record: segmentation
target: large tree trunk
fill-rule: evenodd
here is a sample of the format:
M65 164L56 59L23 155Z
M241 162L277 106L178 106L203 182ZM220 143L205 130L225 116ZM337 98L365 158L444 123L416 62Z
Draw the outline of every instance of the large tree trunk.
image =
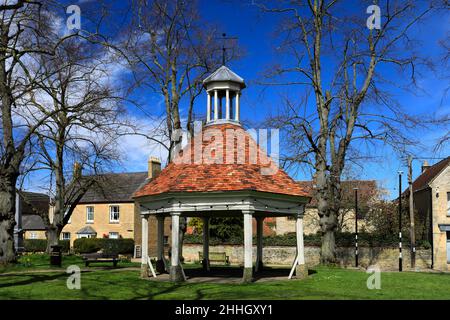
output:
M59 228L52 226L51 226L46 230L47 244L46 252L49 253L51 252L51 246L58 245L60 233L61 233L61 229L60 231Z
M332 264L336 263L336 255L335 236L335 232L331 230L329 230L324 232L322 236L321 255L321 263L324 264Z
M17 261L16 260L14 242L15 211L15 197L16 193L15 186L16 179L8 175L0 175L0 264L5 264Z

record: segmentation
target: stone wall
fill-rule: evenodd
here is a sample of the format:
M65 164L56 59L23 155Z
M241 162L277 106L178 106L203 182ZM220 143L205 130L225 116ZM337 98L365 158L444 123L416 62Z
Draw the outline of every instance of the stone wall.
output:
M359 266L366 267L377 264L383 270L398 270L398 249L394 248L359 248ZM274 246L268 246L263 248L263 263L270 265L292 265L294 259L296 254L296 247ZM210 246L210 252L226 252L229 257L232 264L243 264L243 246L229 245L218 245L216 246ZM199 256L198 252L202 250L202 245L192 244L185 244L183 247L183 255L186 262L195 262L199 260ZM354 248L338 248L338 258L342 266L354 266ZM416 265L417 269L426 269L431 267L431 250L418 250L416 256ZM308 266L314 266L319 264L320 254L320 247L307 246L305 249L305 260ZM405 270L409 268L410 264L409 250L403 250L403 266ZM256 248L254 245L253 250L253 256L256 260Z

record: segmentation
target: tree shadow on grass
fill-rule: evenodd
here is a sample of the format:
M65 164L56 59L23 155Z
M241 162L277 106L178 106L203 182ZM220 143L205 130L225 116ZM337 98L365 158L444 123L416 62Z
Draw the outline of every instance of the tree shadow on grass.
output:
M28 285L38 282L42 282L56 280L63 277L67 277L67 275L65 274L54 274L50 275L46 274L25 274L27 275L21 274L11 274L12 277L16 276L19 277L26 277L28 278L23 280L4 283L0 283L0 289L4 288L17 286Z

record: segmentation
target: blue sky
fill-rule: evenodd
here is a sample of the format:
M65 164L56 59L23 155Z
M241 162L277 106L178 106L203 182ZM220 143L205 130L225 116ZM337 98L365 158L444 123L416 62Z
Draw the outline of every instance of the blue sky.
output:
M227 35L239 37L238 43L244 49L245 55L239 60L230 63L229 67L246 80L248 86L243 93L241 102L242 116L245 120L253 122L262 122L271 114L275 113L281 105L280 95L287 90L304 90L300 88L290 89L275 87L265 87L255 84L261 72L283 58L276 54L274 48L277 42L273 34L277 23L280 16L262 14L258 7L252 5L252 0L235 1L231 0L199 0L200 15L211 22L219 25ZM428 72L419 82L424 91L414 93L394 90L397 99L409 113L414 115L435 113L444 114L450 114L450 107L448 99L443 101L444 89L449 86L448 80L439 79L439 74ZM357 177L363 179L375 179L391 193L390 197L396 196L397 174L398 169L406 172L405 162L398 159L390 148L378 144L372 152L376 154L377 160L356 168ZM420 53L436 58L441 52L438 43L449 31L450 14L447 13L414 29L414 36L421 41ZM150 153L157 155L161 150L157 148L146 148L145 141L129 138L128 142L132 143L134 148L140 149L128 151L128 156L120 167L114 171L135 171L146 170L147 163L146 159ZM440 158L450 155L447 149L437 153L433 152L434 139L444 133L433 130L425 132L418 130L425 147L420 154L425 158ZM161 97L149 92L141 90L135 93L142 101L146 101L143 107L157 115L163 113ZM205 114L206 99L204 93L197 101L194 113ZM312 178L308 173L300 171L292 177L300 180ZM130 107L129 113L137 118L145 118L141 111ZM421 161L416 160L414 164L415 178L420 171ZM326 74L327 64L323 68L323 73ZM434 163L438 160L430 159L429 163ZM365 12L361 11L362 16L368 16ZM89 2L84 0L80 4L83 9L83 2Z

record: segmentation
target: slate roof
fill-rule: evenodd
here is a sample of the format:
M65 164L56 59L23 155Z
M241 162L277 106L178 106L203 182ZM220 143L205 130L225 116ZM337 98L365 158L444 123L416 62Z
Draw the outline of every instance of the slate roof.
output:
M134 197L138 197L173 192L211 192L234 191L255 191L297 196L308 197L308 193L281 169L277 168L274 162L256 146L256 142L241 126L229 123L206 126L202 129L203 143L195 147L195 137L158 176L135 192ZM234 132L237 137L232 141L227 141L229 132ZM226 161L227 149L231 150L233 146L234 153L228 152L231 160ZM219 163L215 162L222 155L224 160ZM274 174L263 174L264 170L274 172ZM250 155L256 156L255 161L250 161ZM202 159L196 159L197 155L201 155ZM255 150L256 152L250 154L250 150Z
M206 84L211 82L222 81L230 81L235 82L241 84L242 87L245 88L245 83L243 78L242 78L225 66L222 66L219 68L214 72L203 80L203 84Z
M450 165L450 156L446 158L433 165L428 168L418 177L413 181L413 192L415 192L428 188L430 182L436 177L449 165ZM404 193L408 193L409 189L406 189Z
M34 214L24 214L26 215L22 215L22 228L25 232L26 231L46 230L45 225L40 215Z
M41 193L23 191L17 190L18 194L20 195L21 201L21 207L23 215L40 213L47 214L49 209L50 198L48 195Z
M98 233L90 226L86 226L80 229L80 230L75 233L77 234L90 234L94 235Z
M79 203L94 203L117 202L133 202L132 196L135 191L146 182L148 176L148 172L134 172L130 173L118 173L100 174L95 177L96 182L85 194L81 199Z

